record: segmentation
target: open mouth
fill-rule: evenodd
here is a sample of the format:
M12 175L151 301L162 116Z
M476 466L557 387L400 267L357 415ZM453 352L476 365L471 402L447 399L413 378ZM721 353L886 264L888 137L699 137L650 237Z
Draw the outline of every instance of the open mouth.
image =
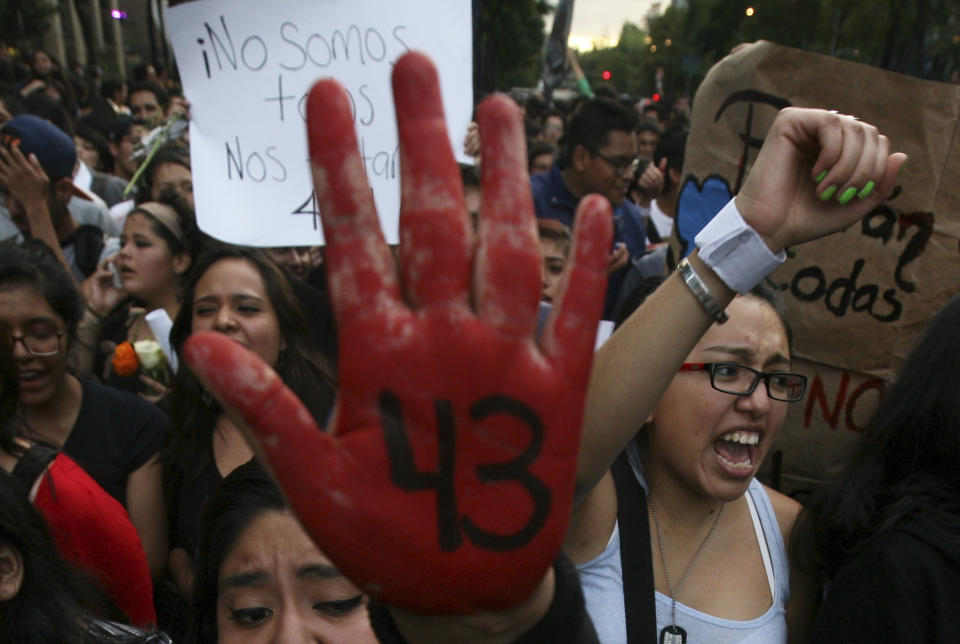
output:
M762 439L761 431L737 430L720 436L714 443L714 450L721 462L728 468L734 472L748 473L752 471L757 461L757 447Z
M19 373L19 383L22 388L29 389L33 388L42 383L46 372L38 370L24 370Z

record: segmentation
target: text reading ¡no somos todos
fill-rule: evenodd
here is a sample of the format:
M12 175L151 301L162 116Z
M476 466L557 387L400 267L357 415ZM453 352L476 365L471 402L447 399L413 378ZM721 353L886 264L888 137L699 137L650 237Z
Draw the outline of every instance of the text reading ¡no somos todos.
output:
M363 28L353 24L345 28L334 28L325 35L317 32L306 33L295 23L286 20L279 28L279 35L283 45L276 61L279 67L288 71L298 71L310 65L322 70L337 62L355 60L364 65L393 60L410 48L404 40L405 25L394 26L386 37L374 27ZM196 42L201 47L206 77L212 79L215 71L239 71L241 67L247 71L258 72L266 68L271 59L271 53L265 39L256 34L234 39L223 15L219 19L219 27L203 22L205 36L197 37Z

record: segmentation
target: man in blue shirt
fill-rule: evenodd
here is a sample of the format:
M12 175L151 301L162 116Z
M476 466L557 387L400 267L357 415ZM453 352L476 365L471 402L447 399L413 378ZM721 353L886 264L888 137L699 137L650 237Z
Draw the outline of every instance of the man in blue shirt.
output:
M584 104L571 121L564 142L564 156L554 164L551 170L531 177L531 185L537 218L559 220L572 228L577 205L582 197L591 193L603 194L613 206L614 237L604 318L610 319L614 313L613 308L631 256L642 254L646 247L646 238L640 210L625 198L640 164L634 131L638 118L635 111L614 101L595 99Z

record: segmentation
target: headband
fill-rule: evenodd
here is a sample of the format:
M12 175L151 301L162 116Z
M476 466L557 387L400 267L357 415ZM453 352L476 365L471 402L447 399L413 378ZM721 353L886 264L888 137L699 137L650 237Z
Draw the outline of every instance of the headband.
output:
M170 206L165 204L154 202L147 202L136 207L131 213L143 212L149 215L155 219L162 225L169 230L180 243L184 242L182 229L179 222L179 218L175 210Z

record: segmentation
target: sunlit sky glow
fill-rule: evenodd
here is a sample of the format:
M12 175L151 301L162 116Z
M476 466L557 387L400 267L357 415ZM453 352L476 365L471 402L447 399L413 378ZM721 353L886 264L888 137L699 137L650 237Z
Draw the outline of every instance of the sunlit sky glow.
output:
M619 37L624 20L628 20L645 28L644 18L653 5L659 5L659 13L670 4L670 0L597 0L574 0L574 13L568 45L582 51L587 51L595 48L615 45Z

